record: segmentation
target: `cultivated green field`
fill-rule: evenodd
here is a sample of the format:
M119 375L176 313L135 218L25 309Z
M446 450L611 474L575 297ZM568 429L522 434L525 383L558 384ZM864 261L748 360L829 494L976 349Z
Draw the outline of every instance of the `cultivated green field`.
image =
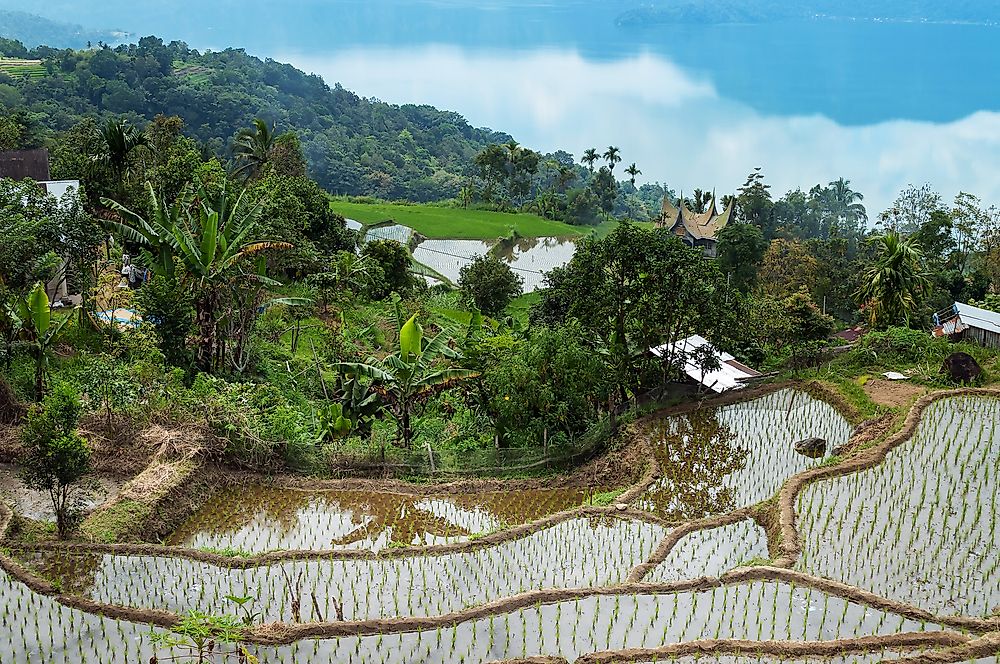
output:
M369 204L335 200L330 204L337 213L367 225L389 221L408 226L427 238L472 239L493 239L508 235L512 226L524 237L547 237L584 235L595 229L570 225L545 219L533 214L523 213L505 213L426 205L391 204L387 203Z
M8 58L0 58L0 72L15 77L42 78L48 74L41 60L31 60Z

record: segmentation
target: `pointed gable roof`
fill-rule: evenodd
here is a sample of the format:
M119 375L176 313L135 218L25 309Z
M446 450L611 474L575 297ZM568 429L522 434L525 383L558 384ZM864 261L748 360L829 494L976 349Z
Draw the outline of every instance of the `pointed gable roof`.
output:
M664 196L663 213L657 225L675 231L681 225L689 235L696 240L715 240L718 234L729 222L733 213L733 204L732 200L722 215L718 213L716 200L714 193L705 213L696 213L689 210L681 201L677 208L669 200L669 196Z

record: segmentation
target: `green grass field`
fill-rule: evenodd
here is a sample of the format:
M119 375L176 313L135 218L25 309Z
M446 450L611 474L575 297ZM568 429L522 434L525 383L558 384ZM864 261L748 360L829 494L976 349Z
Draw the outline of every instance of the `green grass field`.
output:
M595 229L575 226L545 219L533 214L523 213L506 213L443 207L432 205L380 204L366 204L335 200L330 205L337 213L367 225L390 221L408 226L427 238L470 239L494 239L508 235L510 228L514 227L524 237L580 236L586 234Z

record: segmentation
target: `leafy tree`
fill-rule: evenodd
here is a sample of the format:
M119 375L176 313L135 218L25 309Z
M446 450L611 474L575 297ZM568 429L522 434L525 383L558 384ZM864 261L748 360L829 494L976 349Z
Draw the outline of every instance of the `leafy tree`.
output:
M736 200L736 216L740 221L758 226L763 232L765 239L769 240L774 237L775 229L774 207L770 192L770 185L766 184L760 168L757 167L749 174L743 186L739 188Z
M408 250L398 242L393 240L376 240L365 243L362 249L362 256L370 261L374 266L378 268L378 272L372 271L372 286L369 294L372 299L377 300L384 299L394 292L405 296L413 287L415 282L410 270L412 261Z
M818 263L804 243L794 240L776 239L770 243L763 257L758 274L758 284L763 292L775 297L785 297L803 288L811 288L815 285L818 272Z
M503 312L509 303L521 294L524 279L515 274L506 262L491 253L482 256L478 256L470 263L463 266L460 271L459 286L467 306L472 306L488 316L495 316Z
M923 269L921 252L912 238L905 239L897 233L890 232L870 238L869 242L877 252L875 262L863 272L861 285L857 291L856 296L872 327L882 329L900 324L908 327L928 294L929 280Z
M758 267L763 258L768 246L759 227L750 224L734 223L726 226L718 235L717 255L720 268L723 272L732 276L732 285L743 292L749 290L755 283Z
M26 423L22 432L22 440L26 449L23 465L23 480L29 488L47 492L51 500L56 517L58 534L61 539L71 530L74 505L73 500L79 489L79 481L90 471L90 452L85 441L76 431L82 407L73 388L66 384L59 384L47 395L41 404L37 404L29 410Z
M569 224L586 226L600 224L600 202L591 188L587 187L570 192L564 220Z
M617 196L617 185L610 170L606 167L601 167L595 176L591 181L588 187L593 193L600 209L607 216L609 217L614 208L615 201Z
M399 327L399 350L383 359L371 358L365 363L340 363L336 366L342 374L372 381L381 395L387 409L396 418L398 437L404 447L409 448L414 436L411 419L413 408L434 394L475 375L474 371L461 368L436 368L435 363L442 359L458 360L462 355L449 347L447 334L444 330L429 339L425 339L422 327L414 315ZM402 318L399 312L397 302L397 317Z
M934 191L928 183L918 187L911 185L901 192L890 208L883 212L879 218L879 223L885 230L887 234L909 235L931 220L932 213L943 208L943 204L940 194Z
M688 248L682 241L663 229L647 230L623 221L605 239L588 238L579 245L576 254L565 267L552 270L547 277L548 288L541 292L541 300L532 312L532 321L554 325L576 318L596 349L601 349L620 400L639 387L648 370L656 370L648 358L648 349L677 341L695 333L711 336L716 330L725 307L726 288L723 276L714 261L706 261L699 250ZM659 370L664 373L671 373L676 359L668 351Z
M187 343L193 329L194 315L193 298L189 290L185 289L175 275L157 274L140 289L136 291L134 302L144 321L154 327L159 348L167 364L187 370L192 366L192 356Z

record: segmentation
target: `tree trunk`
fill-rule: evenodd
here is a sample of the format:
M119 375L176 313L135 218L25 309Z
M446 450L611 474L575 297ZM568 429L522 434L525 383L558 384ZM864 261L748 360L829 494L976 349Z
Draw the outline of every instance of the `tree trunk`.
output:
M36 402L41 402L44 395L44 347L39 343L36 356L35 379L35 396Z
M411 421L410 410L408 406L404 405L401 412L400 425L402 440L404 448L409 449L411 445L413 434L411 426Z
M198 332L196 355L196 363L199 369L207 373L212 373L215 362L216 340L216 326L215 322L216 296L212 291L200 296L196 302L196 321Z

